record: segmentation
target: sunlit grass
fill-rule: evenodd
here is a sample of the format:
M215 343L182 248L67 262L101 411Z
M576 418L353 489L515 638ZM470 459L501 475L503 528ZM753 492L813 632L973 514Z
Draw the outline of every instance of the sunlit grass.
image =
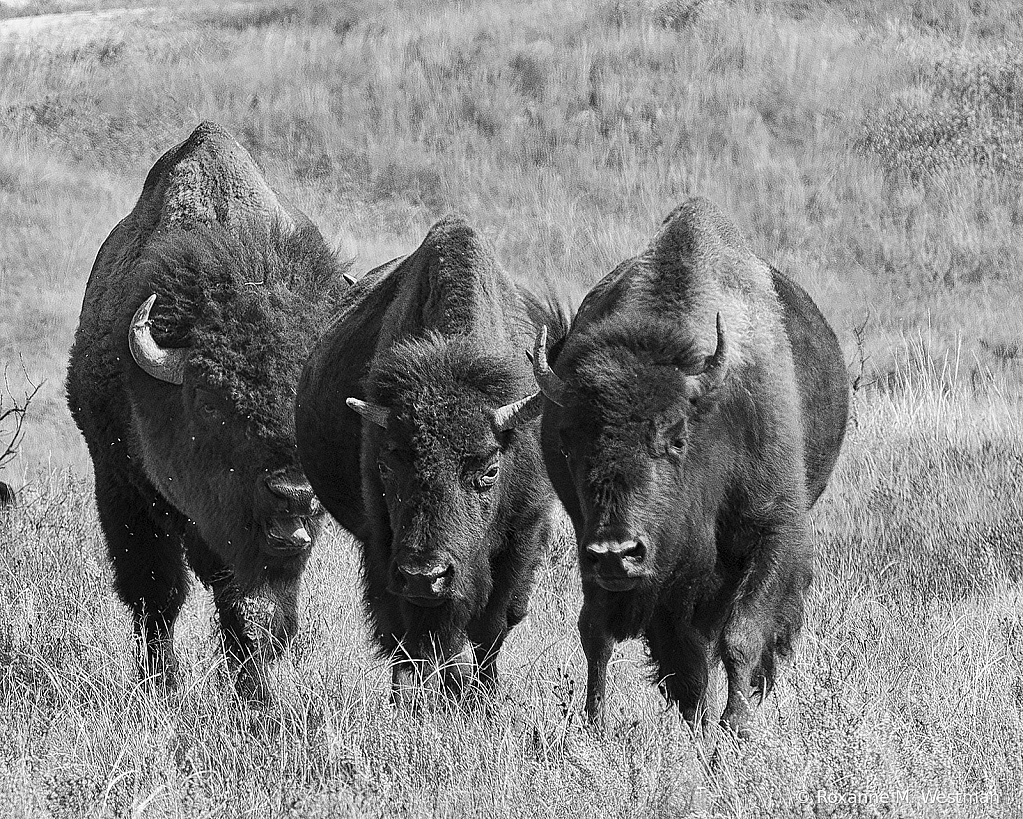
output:
M948 62L975 86L971 65L1018 71L1005 46L1019 35L1019 15L1008 1L707 3L712 10L682 24L686 3L483 0L477 3L176 3L157 13L75 28L26 48L7 48L0 20L0 357L16 390L45 379L20 459L2 477L25 488L18 508L0 514L0 814L14 816L519 816L1002 815L1019 800L1023 769L1023 624L1021 620L1023 437L1017 357L1020 334L1020 180L966 161L913 175L864 130L907 104L924 119L884 119L894 136L917 127L942 104ZM501 657L501 695L485 707L398 712L387 703L389 675L370 653L358 597L356 552L341 535L321 542L304 585L304 630L273 681L279 701L260 710L244 706L232 693L214 635L209 595L195 587L179 631L184 685L167 698L136 683L128 617L113 595L91 499L88 459L63 403L63 372L92 258L106 234L131 208L151 163L205 118L232 130L284 192L363 270L417 246L432 219L459 209L491 238L509 271L576 299L621 259L638 251L676 201L691 193L710 196L735 219L758 252L807 286L837 330L859 388L845 452L813 518L817 565L803 640L744 746L694 738L649 686L639 645L621 646L612 668L611 727L600 737L580 725L584 669L574 625L581 599L572 549L560 548L544 563L527 620L514 631ZM1011 83L987 93L1016 137ZM972 797L954 808L926 800L955 791ZM29 12L111 4L35 3ZM866 806L829 803L842 794L866 794Z
M948 89L973 89L1006 113L990 138L1015 150L1023 141L1011 88L1018 69L1005 45L1014 30L1007 4L987 3L974 28L960 31L964 5L950 0L939 12L908 2L884 12L877 3L713 4L715 11L678 25L685 3L497 2L462 4L317 3L306 0L294 4L182 2L33 42L32 48L0 48L0 362L25 357L31 374L48 382L41 397L49 415L26 441L26 465L85 461L60 401L60 374L92 256L109 230L130 207L153 160L205 118L221 122L254 154L275 186L294 199L363 270L416 246L433 219L459 209L492 238L505 265L524 280L548 280L571 299L645 242L665 214L687 194L708 195L736 220L759 253L803 282L822 305L852 360L853 328L867 318L864 346L874 368L887 370L898 340L926 326L941 347L961 339L974 370L1001 364L989 350L1023 333L1019 296L1019 180L966 164L941 165L917 178L897 175L900 146L895 136L920 124L892 115L909 103L922 119L948 105ZM974 156L989 132L973 129L966 157ZM972 66L993 66L994 80L974 78Z
M112 593L87 483L58 474L26 495L22 508L0 514L0 536L8 545L0 562L0 720L6 740L5 816L113 816L146 803L146 815L612 816L723 816L790 815L839 794L863 793L896 816L943 815L925 802L928 794L956 791L973 795L960 815L998 815L1018 797L1023 753L1023 625L1019 581L1023 568L1018 498L1023 491L1023 429L1018 404L995 395L973 404L921 374L916 386L888 395L860 395L858 420L830 487L813 514L817 567L804 636L775 693L758 713L753 739L738 747L724 737L695 738L649 686L639 645L622 645L611 668L610 729L598 736L580 722L585 668L574 629L581 593L571 550L548 556L528 617L513 633L500 660L503 682L497 700L454 708L435 702L418 712L395 710L388 702L389 674L371 655L359 604L355 553L347 539L334 534L319 545L304 584L304 627L294 650L273 675L277 702L257 709L235 698L215 640L209 596L195 588L178 635L183 668L181 691L165 697L136 684L129 620Z

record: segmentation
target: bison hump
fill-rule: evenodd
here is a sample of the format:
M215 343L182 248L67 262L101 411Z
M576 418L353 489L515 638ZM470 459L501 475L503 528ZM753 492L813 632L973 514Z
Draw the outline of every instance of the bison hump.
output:
M203 122L180 144L166 152L150 171L135 211L143 211L153 226L183 226L218 223L237 231L244 226L266 230L275 224L288 230L295 228L296 219L267 182L249 154L232 136L214 122Z

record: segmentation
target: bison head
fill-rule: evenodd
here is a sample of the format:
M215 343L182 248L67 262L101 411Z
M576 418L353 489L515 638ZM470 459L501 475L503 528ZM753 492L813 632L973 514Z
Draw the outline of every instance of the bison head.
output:
M243 589L300 571L323 519L322 511L298 464L293 419L294 394L299 372L340 280L335 261L313 228L258 235L238 235L216 224L188 230L174 230L148 244L141 263L152 294L143 300L126 326L125 340L136 367L129 371L129 390L147 472L155 484L194 523L204 541L231 564Z
M730 365L724 321L718 315L716 349L709 355L698 352L692 338L673 326L648 317L606 319L568 337L558 359L559 369L571 375L562 380L548 365L545 330L538 335L534 358L535 374L545 396L556 405L553 428L545 436L545 453L553 476L576 528L582 580L616 592L637 588L677 567L680 547L709 526L713 533L714 518L703 514L708 473L715 457L713 428L715 407L726 382Z
M397 344L375 362L367 383L371 403L349 398L348 405L371 422L372 447L364 448L364 480L370 489L369 496L382 497L391 535L389 591L414 605L431 607L453 602L469 609L490 594L490 558L501 546L495 521L510 514L508 504L519 446L519 426L539 416L541 400L538 395L515 400L522 379L506 358L486 352L480 340L433 335Z

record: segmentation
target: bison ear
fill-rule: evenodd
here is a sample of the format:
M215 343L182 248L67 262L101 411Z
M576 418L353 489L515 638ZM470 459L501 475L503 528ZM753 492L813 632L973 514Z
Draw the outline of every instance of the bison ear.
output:
M300 226L312 225L307 218L272 189L247 151L229 134L214 122L202 122L185 141L171 149L159 159L150 172L136 210L142 209L144 218L152 224L189 226L218 223L236 233L246 230L261 233L276 229L289 234Z

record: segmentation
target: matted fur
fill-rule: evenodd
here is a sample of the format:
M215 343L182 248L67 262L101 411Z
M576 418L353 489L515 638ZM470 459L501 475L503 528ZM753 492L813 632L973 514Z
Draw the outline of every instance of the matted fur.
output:
M298 443L306 472L328 510L358 537L362 548L365 606L379 653L395 660L395 693L400 693L405 676L418 661L432 659L451 664L444 678L457 690L470 655L487 685L496 683L496 657L509 630L524 617L536 566L557 528L556 500L543 472L536 422L503 432L493 428L494 411L536 390L523 349L535 332L534 318L552 320L539 301L517 289L497 263L489 243L461 218L449 217L432 228L416 252L376 273L359 291L357 301L339 317L312 354L300 382L297 409ZM437 606L418 605L403 595L403 573L444 566L451 569ZM386 430L345 407L347 397L370 401L388 409ZM473 488L483 470L497 463L497 477L491 489Z
M135 616L136 629L147 647L143 673L173 677L172 627L189 585L185 561L214 593L228 657L240 664L251 658L255 646L246 631L242 595L266 591L279 601L275 640L285 644L297 628L296 595L309 550L288 554L271 545L270 533L278 520L296 528L303 519L314 536L321 520L297 461L293 416L295 386L306 355L345 286L344 269L308 220L279 201L243 149L215 125L206 122L154 164L136 206L103 242L90 276L68 369L67 401L89 447L95 469L97 504L119 595ZM157 297L151 315L153 337L160 346L188 349L182 385L154 378L134 362L127 343L134 311L153 293ZM272 476L298 492L286 499L269 491L266 481Z
M826 482L842 441L849 390L837 341L812 301L792 282L757 259L728 220L707 200L689 199L668 216L645 251L620 265L589 292L566 336L555 339L548 358L569 389L564 407L548 403L543 422L544 456L552 481L575 525L585 594L579 627L589 666L587 709L594 718L602 715L606 668L612 642L641 635L649 646L654 677L665 694L692 721L700 720L710 663L721 657L729 677L729 699L722 719L736 729L749 719L751 699L773 687L778 659L788 654L802 624L803 599L812 571L805 516ZM728 348L725 382L710 394L702 392L697 378L715 347L715 316L724 319Z

